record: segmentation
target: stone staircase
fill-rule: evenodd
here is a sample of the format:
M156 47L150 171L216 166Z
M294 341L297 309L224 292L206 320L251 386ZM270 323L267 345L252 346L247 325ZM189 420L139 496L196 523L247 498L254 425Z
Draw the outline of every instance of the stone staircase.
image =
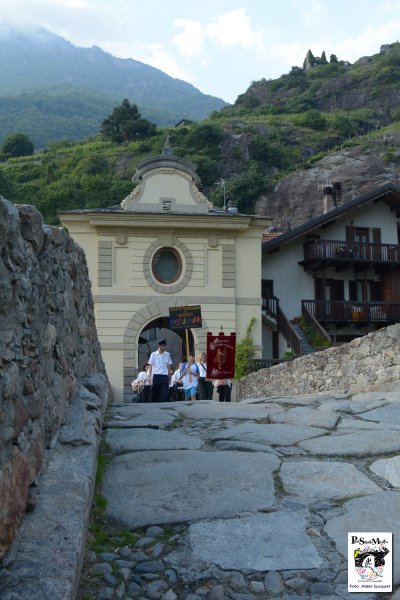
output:
M306 335L303 330L298 323L291 323L292 328L293 328L299 337L301 341L301 345L302 353L303 355L310 354L315 352L315 349Z

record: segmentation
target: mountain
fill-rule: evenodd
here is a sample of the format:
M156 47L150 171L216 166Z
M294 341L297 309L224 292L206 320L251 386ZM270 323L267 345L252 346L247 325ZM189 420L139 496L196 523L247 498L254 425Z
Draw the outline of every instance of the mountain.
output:
M8 134L21 131L31 137L36 146L43 147L49 139L82 139L97 132L101 121L123 98L127 98L138 106L142 116L162 126L170 126L184 119L197 121L206 118L210 113L227 105L222 99L204 94L188 83L171 77L157 69L135 60L116 58L97 47L78 48L63 38L42 28L33 32L11 29L3 25L0 29L0 95L0 143ZM54 131L61 127L61 135L55 136ZM79 121L83 128L79 134ZM42 134L38 135L39 123ZM96 97L99 104L96 108Z
M380 53L360 59L352 65L340 60L323 64L316 62L304 68L296 67L278 79L254 82L247 91L240 95L234 105L215 111L204 121L166 129L149 138L123 144L114 144L99 138L75 144L60 143L30 158L12 159L0 164L0 194L15 202L35 204L43 213L48 222L57 223L56 210L61 209L109 206L119 203L132 188L131 178L139 161L148 156L160 154L168 132L174 153L195 163L206 194L214 204L221 206L223 202L222 178L225 183L226 200L236 200L240 212L271 216L275 229L284 230L298 226L322 211L322 187L334 182L341 183L342 196L339 201L344 202L381 184L400 181L400 43L383 46Z

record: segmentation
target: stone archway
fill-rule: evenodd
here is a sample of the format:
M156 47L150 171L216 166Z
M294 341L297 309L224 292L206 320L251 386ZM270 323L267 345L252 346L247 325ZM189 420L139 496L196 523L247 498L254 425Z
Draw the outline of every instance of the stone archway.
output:
M169 316L169 309L172 305L177 306L190 304L193 300L186 297L181 297L178 302L171 303L171 298L158 298L148 304L134 314L130 320L124 332L123 344L124 348L123 353L124 400L128 402L131 395L131 382L138 372L138 342L140 333L147 323L161 317ZM206 321L203 318L202 322L203 326L201 329L191 329L193 336L196 349L196 353L202 351L206 351L206 336L208 329Z

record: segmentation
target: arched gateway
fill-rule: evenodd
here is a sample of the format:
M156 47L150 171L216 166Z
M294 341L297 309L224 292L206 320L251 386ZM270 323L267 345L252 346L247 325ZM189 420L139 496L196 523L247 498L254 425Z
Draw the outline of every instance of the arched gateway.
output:
M124 336L123 373L124 379L124 395L127 400L131 395L131 389L130 384L132 380L136 375L138 369L134 367L137 365L140 371L140 365L138 360L139 354L139 340L141 334L148 323L156 323L161 319L163 329L168 329L167 322L171 305L171 298L162 298L155 301L134 315L129 322L126 328ZM206 333L208 329L207 324L203 319L203 327L200 329L195 329L191 330L191 336L193 340L194 349L190 343L190 350L196 349L196 353L206 349ZM184 342L181 330L178 334ZM148 316L149 312L153 315L149 320ZM157 347L155 342L153 350Z
M113 390L114 402L130 401L130 383L140 367L138 363L141 334L153 322L166 324L170 307L201 305L202 329L192 329L195 354L206 349L206 332L218 333L222 325L227 332L237 331L239 341L253 316L257 320L252 332L255 344L261 351L261 236L266 227L270 225L270 219L240 214L236 211L214 208L201 191L200 181L193 164L172 154L168 140L161 155L149 158L139 163L133 181L135 186L131 194L118 207L78 210L60 213L61 222L85 251L92 283L97 327L104 361Z

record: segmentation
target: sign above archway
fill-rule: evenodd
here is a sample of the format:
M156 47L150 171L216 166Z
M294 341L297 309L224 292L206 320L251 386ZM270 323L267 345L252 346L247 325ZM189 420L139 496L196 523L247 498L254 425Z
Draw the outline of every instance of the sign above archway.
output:
M170 325L171 329L192 328L202 328L201 305L196 305L194 306L172 307L169 308L170 320Z

